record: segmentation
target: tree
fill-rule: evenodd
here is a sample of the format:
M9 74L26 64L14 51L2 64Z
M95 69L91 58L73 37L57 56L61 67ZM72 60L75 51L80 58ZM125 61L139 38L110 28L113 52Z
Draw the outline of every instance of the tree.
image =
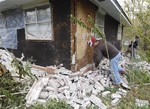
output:
M150 0L129 0L131 1L126 1L125 4L125 9L130 18L130 19L132 22L132 27L129 27L125 28L124 35L127 36L132 36L132 38L136 35L140 37L140 43L141 41L140 45L141 49L144 49L142 50L146 51L146 56L150 56L150 51L149 53L150 47L150 21L149 23L150 17ZM148 60L150 60L149 58Z

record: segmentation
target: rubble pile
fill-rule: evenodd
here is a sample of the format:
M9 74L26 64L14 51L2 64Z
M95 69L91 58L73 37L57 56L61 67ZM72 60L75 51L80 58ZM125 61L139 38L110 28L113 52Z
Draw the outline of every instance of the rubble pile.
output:
M124 57L123 61L124 60L123 62L124 66L131 66L136 69L139 68L137 69L143 70L148 72L149 75L150 73L150 63L149 63L145 61L136 62L130 61L131 60L127 57Z
M22 58L17 58L10 52L6 50L0 49L0 75L1 77L4 73L9 72L12 77L16 82L20 82L24 81L26 84L26 81L31 79L32 78L28 77L32 75L31 70L31 63L27 61L23 61L24 56L20 57Z
M63 100L76 109L82 108L85 109L89 106L93 104L98 106L98 107L102 109L106 109L107 107L100 98L100 96L103 98L107 97L108 95L111 96L112 100L111 105L116 106L121 100L121 98L127 94L126 90L120 88L116 93L112 93L106 89L109 87L112 87L112 82L110 76L110 72L107 65L105 60L101 62L101 68L98 70L94 70L96 71L88 70L86 69L90 69L92 65L88 65L84 67L77 72L73 72L63 67L56 69L55 70L53 75L48 75L39 79L38 81L35 81L26 97L26 105L28 106L32 105L37 102L42 103L46 103L47 100L52 99ZM86 71L87 71L83 76L79 76Z
M25 99L26 99L26 105L27 107L33 105L38 102L39 103L45 103L50 99L62 100L65 101L75 109L79 109L80 108L85 109L89 106L93 104L97 106L101 109L105 109L109 107L110 106L116 106L121 100L123 96L126 96L127 92L128 91L121 88L120 88L114 93L113 93L109 91L109 87L114 87L112 81L113 81L113 77L109 68L109 63L107 59L105 59L101 61L101 62L98 69L92 69L92 65L90 64L89 64L82 68L77 72L73 72L69 70L64 68L63 65L57 66L50 66L44 67L36 65L31 65L31 73L37 77L38 79L34 81L33 85L31 86ZM0 77L4 73L8 71L11 72L12 76L17 76L19 71L16 66L12 65L13 60L16 59L14 55L9 52L6 50L1 50L0 48ZM125 59L123 60L127 60L122 63L124 66L129 65L134 65L135 67L142 68L150 72L150 66L147 62L131 63L129 60ZM106 103L103 100L103 98L108 98L106 97L111 97L111 101L106 107ZM124 84L128 87L128 81L127 81L125 76L121 76L122 79ZM23 67L28 63L22 61L23 57L19 59L17 59L21 63Z

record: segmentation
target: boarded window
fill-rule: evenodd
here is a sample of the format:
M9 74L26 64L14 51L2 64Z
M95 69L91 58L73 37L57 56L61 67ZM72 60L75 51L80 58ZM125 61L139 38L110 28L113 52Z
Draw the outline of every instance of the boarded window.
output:
M53 40L52 31L52 25L51 10L50 5L45 5L43 6L37 7L30 9L26 10L25 13L25 29L26 39L29 40Z

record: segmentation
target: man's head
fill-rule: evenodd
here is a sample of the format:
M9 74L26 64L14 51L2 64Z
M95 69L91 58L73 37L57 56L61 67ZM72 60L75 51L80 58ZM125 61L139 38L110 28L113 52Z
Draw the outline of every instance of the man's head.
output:
M96 38L92 36L91 38L87 43L87 45L92 46L93 46L96 41Z
M139 39L139 37L137 36L135 36L135 39Z
M91 39L86 43L90 46L97 46L98 44L98 40L101 40L103 38L96 38L92 36Z

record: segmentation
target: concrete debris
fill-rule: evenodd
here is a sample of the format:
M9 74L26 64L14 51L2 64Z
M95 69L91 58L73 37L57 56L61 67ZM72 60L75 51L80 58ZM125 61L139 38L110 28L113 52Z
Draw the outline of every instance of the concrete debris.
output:
M106 97L107 95L111 93L110 91L106 91L102 93L102 97Z
M31 72L39 79L34 82L25 98L26 100L26 106L35 105L33 104L37 102L41 103L45 103L50 99L64 100L65 101L75 109L85 109L89 106L97 105L100 109L106 109L109 107L104 104L99 95L103 95L101 97L105 97L109 95L111 95L112 98L111 105L115 106L121 101L122 97L122 96L126 96L127 92L127 91L123 89L119 89L116 93L112 94L107 89L112 86L112 81L113 79L111 71L109 67L109 60L105 59L101 61L101 62L98 69L93 70L93 65L89 64L82 68L77 72L73 72L63 67L63 63L58 66L47 66L45 67L37 65L32 65ZM16 67L11 64L14 59L16 59L13 54L9 53L8 51L0 49L0 76L2 76L7 71L11 72L12 76L16 76L17 75L17 71ZM127 65L131 64L135 66L135 68L137 67L143 69L143 67L146 71L150 72L150 64L146 62L135 63L131 63L126 59L125 58L126 61L120 64L126 66ZM123 85L126 89L130 89L130 88L127 84L129 83L128 82L125 77L121 77L123 81ZM23 61L24 56L17 60L19 60L23 65L27 64ZM140 100L136 99L136 104L139 105ZM145 104L147 104L147 101L144 101ZM72 64L76 63L74 62L74 60ZM140 103L141 104L144 102Z
M44 93L40 91L44 90L43 89L45 85L46 86L48 82L49 78L45 77L44 77L42 78L41 78L37 81L33 82L35 83L33 84L25 98L26 99L26 103L27 107L31 105L31 104L36 102L38 99L39 98L39 99L43 98L47 98L45 96L49 97L48 96L47 94L46 96L46 92L43 97L40 98L39 97L40 93Z
M135 101L136 103L135 104L140 107L149 106L149 101L147 100L136 99Z
M95 95L91 95L89 99L90 99L90 101L96 105L101 109L107 109L107 107L103 102L102 104L102 100L96 96Z
M122 99L116 98L112 100L111 105L113 106L117 106L118 104L121 100Z
M136 69L138 68L142 70L147 71L150 75L150 63L146 62L147 61L136 62L132 62L128 59L130 58L125 58L126 61L125 64L127 66L131 65L132 66Z
M113 99L120 98L118 99L122 98L120 94L116 93L115 93L111 95L111 98Z
M107 87L110 87L112 83L112 81L110 81L110 78L109 73L107 76L104 69L103 70L99 70L91 71L91 66L89 65L88 64L89 68L86 66L79 71L74 73L62 67L58 69L55 69L55 73L53 75L47 76L46 81L47 83L44 85L35 85L37 84L41 84L40 79L34 83L29 92L29 94L27 94L26 100L27 100L26 104L27 106L32 105L37 102L45 102L46 99L46 101L49 99L53 98L61 100L64 100L73 107L79 109L77 108L81 108L86 109L88 105L89 106L93 104L98 106L98 107L102 109L106 109L107 107L98 96L100 94L102 94L102 97L106 97L110 92L104 89ZM120 93L116 93L117 97L113 97L113 99L120 98L121 98L121 94ZM80 76L84 71L88 71L82 77ZM34 93L34 89L40 91L33 95L32 93ZM120 88L120 92L125 93L125 91L123 92ZM41 79L46 77L38 77L41 78Z
M54 73L56 69L55 67L50 66L44 67L36 65L32 65L32 68L38 69L38 70L46 72L50 74L54 74Z

